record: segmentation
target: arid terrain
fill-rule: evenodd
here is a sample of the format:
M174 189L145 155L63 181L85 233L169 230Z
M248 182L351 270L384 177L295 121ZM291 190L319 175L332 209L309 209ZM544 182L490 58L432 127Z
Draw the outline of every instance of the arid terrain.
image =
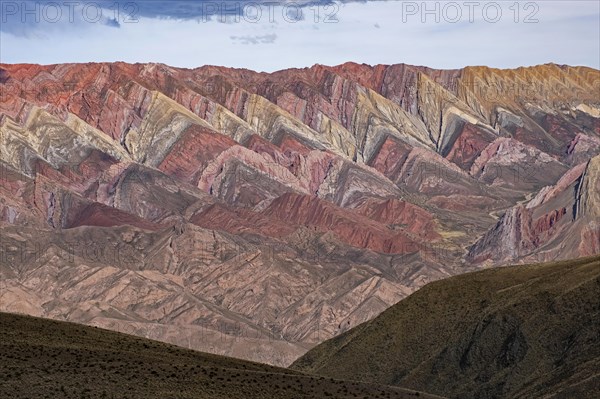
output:
M0 312L0 395L9 398L212 398L216 399L289 398L460 398L597 398L600 393L600 340L600 256L559 262L496 268L457 276L430 283L375 318L317 346L299 359L288 369L194 351L160 342L78 324Z
M474 67L457 70L439 70L402 64L369 66L351 63L265 73L211 66L185 70L160 64L95 63L50 65L0 64L0 310L97 326L216 354L286 367L315 345L371 319L427 283L458 274L496 266L571 259L600 254L600 70L551 64L508 70Z
M263 399L366 398L408 399L413 398L437 399L441 397L395 387L326 378L241 360L197 352L159 342L86 326L31 317L0 313L0 373L3 377L0 381L0 397L5 398L78 398L121 398L142 399L157 398Z
M429 284L372 320L316 347L296 362L291 368L333 378L351 378L359 381L402 386L440 394L452 398L599 398L600 391L600 256L582 259L544 264L522 265L470 273Z

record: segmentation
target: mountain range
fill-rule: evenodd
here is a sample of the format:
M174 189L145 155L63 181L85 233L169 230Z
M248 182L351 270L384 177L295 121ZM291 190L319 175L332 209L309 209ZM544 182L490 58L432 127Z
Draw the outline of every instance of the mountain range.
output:
M0 65L0 310L97 326L213 353L285 367L316 345L373 318L427 283L459 274L502 265L570 259L600 254L600 70L551 64L509 70L475 67L446 71L402 64L369 66L351 63L265 73L214 66L186 69L159 64L96 63L49 65Z

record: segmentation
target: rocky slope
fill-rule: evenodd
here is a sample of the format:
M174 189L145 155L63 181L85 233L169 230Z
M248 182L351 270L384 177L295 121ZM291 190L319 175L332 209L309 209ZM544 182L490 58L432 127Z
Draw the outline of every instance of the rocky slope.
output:
M3 376L0 386L0 396L7 398L39 398L43 397L82 398L124 397L137 398L257 399L268 398L292 399L325 397L338 398L375 396L400 399L419 398L433 399L441 397L420 392L392 387L322 378L271 366L193 351L150 340L90 327L44 319L0 313L0 360L0 371Z
M453 398L565 398L569 397L596 398L600 393L600 342L597 335L600 330L600 256L577 260L535 265L522 265L470 273L429 284L372 320L316 347L293 364L291 368L336 378L350 378L365 382L388 384L424 390Z
M600 156L596 156L586 163L581 164L568 171L555 185L545 187L533 198L506 211L495 227L478 240L474 245L469 248L468 259L474 262L480 262L484 260L501 261L506 259L511 260L547 261L562 258L594 255L600 253L600 197L600 179L598 175L600 168Z
M488 265L583 256L599 253L598 156L600 152L600 70L553 65L504 70L479 67L447 71L405 65L371 66L350 63L265 73L211 66L188 70L160 64L0 65L0 309L106 327L210 352L286 366L311 347L373 317L428 282Z

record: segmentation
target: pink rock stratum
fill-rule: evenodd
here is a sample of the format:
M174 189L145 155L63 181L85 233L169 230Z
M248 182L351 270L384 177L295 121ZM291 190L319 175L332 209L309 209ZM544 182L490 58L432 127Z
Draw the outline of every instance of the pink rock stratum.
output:
M407 65L344 65L285 70L269 74L212 66L188 70L159 64L0 65L0 310L96 325L210 352L286 366L314 345L371 318L430 281L484 267L514 263L572 258L600 253L600 70L551 64L508 71L479 67L443 71Z

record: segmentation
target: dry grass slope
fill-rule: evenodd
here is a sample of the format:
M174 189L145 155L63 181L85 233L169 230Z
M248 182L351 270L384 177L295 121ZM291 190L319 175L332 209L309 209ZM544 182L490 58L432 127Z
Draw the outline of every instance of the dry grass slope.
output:
M600 257L554 263L506 267L467 274L432 283L390 308L378 317L316 347L294 363L291 368L336 378L351 378L363 381L402 386L456 398L600 398Z
M224 399L327 398L435 398L430 395L398 388L305 375L299 372L246 361L197 352L171 345L96 328L20 315L0 313L0 398L24 398L188 398Z

